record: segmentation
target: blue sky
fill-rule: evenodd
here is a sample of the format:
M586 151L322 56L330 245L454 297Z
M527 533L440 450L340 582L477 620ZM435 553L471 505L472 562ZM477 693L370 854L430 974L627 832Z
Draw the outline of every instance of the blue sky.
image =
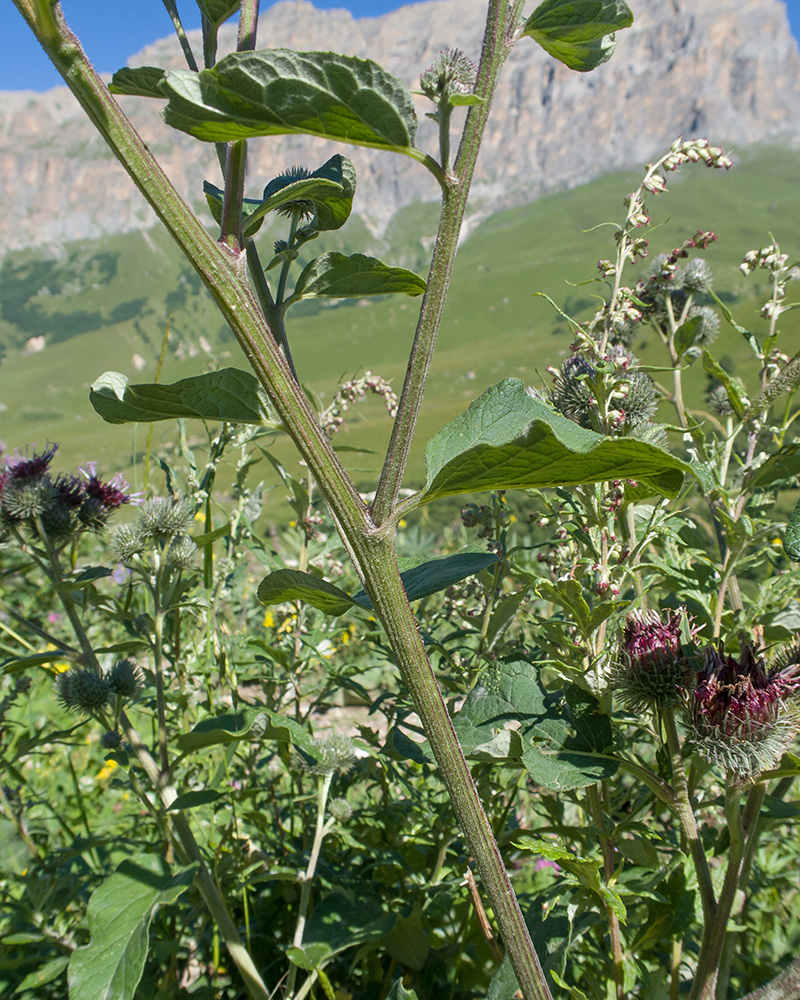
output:
M128 57L153 40L171 33L171 24L160 0L63 0L63 6L68 23L81 40L90 57L101 72L111 72L125 65ZM2 42L2 58L0 62L0 90L16 90L21 89L44 90L61 83L61 79L53 69L10 0L0 0L0 38ZM376 16L403 5L401 0L312 0L317 8L348 8L356 17ZM190 0L179 0L179 7L188 27L199 27L199 20L196 5ZM788 0L787 6L795 37L800 39L800 0ZM262 11L272 4L262 0Z
M172 25L161 0L61 0L67 22L100 72L113 72L126 64L128 57L153 41L172 33ZM0 38L2 42L2 58L0 62L0 90L44 90L62 83L11 0L0 0ZM357 17L376 16L395 9L411 0L312 0L318 9L347 8ZM200 27L200 17L194 0L178 0L178 6L186 28ZM261 0L262 11L273 5L269 0Z

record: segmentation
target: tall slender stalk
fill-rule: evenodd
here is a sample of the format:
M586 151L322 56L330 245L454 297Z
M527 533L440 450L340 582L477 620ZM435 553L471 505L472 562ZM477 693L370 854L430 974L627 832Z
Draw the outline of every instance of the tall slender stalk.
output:
M490 0L477 91L483 102L470 109L455 168L456 183L446 186L443 219L401 403L371 518L298 385L247 281L245 252L214 242L179 196L89 62L64 20L59 4L44 0L13 0L71 90L206 284L323 494L393 648L397 664L410 691L476 863L526 1000L550 998L550 993L496 843L429 662L397 568L390 520L407 460L449 282L468 191L497 78L516 27L523 0Z

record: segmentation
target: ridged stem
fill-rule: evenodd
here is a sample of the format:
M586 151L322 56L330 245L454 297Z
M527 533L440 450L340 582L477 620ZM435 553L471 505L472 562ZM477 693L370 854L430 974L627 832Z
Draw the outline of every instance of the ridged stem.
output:
M514 34L523 0L490 0L487 16L482 53L476 79L475 92L481 99L481 103L470 106L452 176L448 175L443 185L442 212L409 362L389 445L371 511L375 523L382 526L393 513L407 464L452 274L460 232L479 151L501 69L512 47Z

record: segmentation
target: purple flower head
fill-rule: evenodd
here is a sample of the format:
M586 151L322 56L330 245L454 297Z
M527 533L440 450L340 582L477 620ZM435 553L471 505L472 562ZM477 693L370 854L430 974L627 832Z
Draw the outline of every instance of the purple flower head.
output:
M618 660L613 671L614 688L622 702L633 711L641 711L647 708L675 708L682 704L686 688L691 687L695 674L682 640L683 631L691 641L696 633L685 609L674 611L666 610L665 620L655 611L636 611L626 617Z
M88 479L82 486L84 497L79 513L80 520L89 528L99 529L105 526L111 514L121 506L130 501L129 495L124 491L128 489L128 483L117 473L106 482L102 481L96 473L97 462L90 462L78 470Z
M3 482L20 482L24 480L40 478L46 473L58 447L56 443L46 448L42 454L37 454L35 448L29 457L27 453L23 456L18 448L11 457L6 459L6 470Z
M79 480L72 476L61 473L60 472L53 481L54 496L60 505L67 509L74 510L80 507L84 499L84 486Z
M790 700L800 686L797 658L785 657L784 662L770 670L751 645L745 646L739 658L726 654L721 643L719 649L711 647L705 651L705 659L691 703L691 740L702 756L732 773L746 777L776 766L791 743L800 724L800 718Z

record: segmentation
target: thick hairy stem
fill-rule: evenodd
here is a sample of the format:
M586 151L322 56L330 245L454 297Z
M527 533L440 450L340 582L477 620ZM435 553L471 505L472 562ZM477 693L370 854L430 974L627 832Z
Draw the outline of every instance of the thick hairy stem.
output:
M549 1000L550 994L489 824L431 668L398 572L389 531L376 526L297 384L247 282L244 257L214 242L179 196L84 55L80 45L64 23L59 4L46 0L14 0L73 93L206 284L268 395L278 418L282 421L324 495L390 641L401 673L412 695L496 917L525 1000ZM401 429L394 436L388 466L396 474L383 482L377 507L383 520L391 514L408 452L449 277L466 187L472 173L489 101L471 108L470 124L455 167L462 180L448 196L448 248L429 285L425 342L414 347ZM490 0L486 49L478 84L488 98L506 50L523 0Z
M522 6L521 0L490 0L481 57L474 92L482 98L481 103L470 107L454 168L454 175L445 180L441 218L411 354L388 449L372 509L375 524L382 525L393 512L406 466L429 371L456 255L457 246L479 150L501 68L512 46L512 38Z
M398 574L385 566L384 571L371 574L367 585L372 604L388 635L404 680L412 696L443 780L446 785L496 919L525 1000L544 1000L551 997L550 992L512 887L501 855L444 702ZM373 564L394 563L394 555L390 547L384 543L374 557Z
M746 995L742 1000L798 1000L800 996L800 957L791 962L783 972L767 984Z

